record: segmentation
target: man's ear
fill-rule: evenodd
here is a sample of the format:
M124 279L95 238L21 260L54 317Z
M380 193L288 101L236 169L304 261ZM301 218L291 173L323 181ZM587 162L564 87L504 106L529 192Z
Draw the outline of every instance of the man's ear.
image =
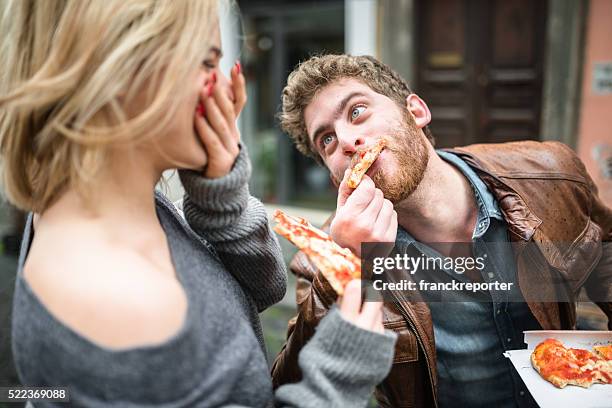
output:
M421 129L428 125L431 120L431 114L429 109L427 105L418 95L414 94L410 94L406 99L406 106L408 110L412 115L418 128Z

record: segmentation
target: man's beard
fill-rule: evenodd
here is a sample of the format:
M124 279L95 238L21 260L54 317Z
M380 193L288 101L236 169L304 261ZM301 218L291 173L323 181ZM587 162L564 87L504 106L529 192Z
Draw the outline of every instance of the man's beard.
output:
M398 130L387 137L387 150L391 152L397 163L397 167L387 172L382 166L373 176L374 183L383 192L384 196L394 204L401 202L411 195L423 179L427 166L429 158L428 142L421 131L417 127L413 119L407 111L397 126Z

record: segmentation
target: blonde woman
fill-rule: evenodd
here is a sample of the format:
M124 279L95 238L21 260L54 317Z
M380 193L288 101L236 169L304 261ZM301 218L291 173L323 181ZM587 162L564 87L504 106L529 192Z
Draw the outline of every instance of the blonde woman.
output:
M257 313L281 299L286 289L286 273L277 241L269 228L263 206L247 192L251 165L234 123L246 100L244 77L237 62L228 79L217 69L221 53L216 1L103 0L45 1L6 0L2 3L0 109L0 149L5 193L12 203L30 212L24 236L15 290L13 318L13 353L20 378L25 386L68 387L72 406L146 406L185 407L277 405L331 407L364 406L374 385L382 380L390 368L395 338L383 330L380 303L366 303L361 309L359 284L351 284L339 308L320 323L315 336L301 354L302 382L282 387L273 395ZM153 189L165 169L179 168L186 194L184 201L185 222L167 200ZM54 406L52 401L38 400L35 406Z

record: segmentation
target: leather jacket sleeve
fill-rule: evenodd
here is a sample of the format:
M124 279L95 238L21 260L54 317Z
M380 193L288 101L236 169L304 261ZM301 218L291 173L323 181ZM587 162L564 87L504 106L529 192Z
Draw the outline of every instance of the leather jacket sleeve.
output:
M585 283L585 287L587 294L601 309L608 316L608 329L612 331L612 210L605 205L598 196L597 188L585 169L585 175L587 179L592 196L591 221L601 229L602 239L602 255L597 265L594 269Z

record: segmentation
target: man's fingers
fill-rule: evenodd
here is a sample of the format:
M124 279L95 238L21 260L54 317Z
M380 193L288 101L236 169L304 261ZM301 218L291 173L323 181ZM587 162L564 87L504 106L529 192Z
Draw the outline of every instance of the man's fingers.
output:
M394 210L389 224L387 227L387 238L388 242L395 242L396 236L397 236L398 222L398 216L396 211Z
M376 219L376 225L379 226L385 227L385 228L389 226L392 219L394 210L393 205L389 200L385 199L383 201L382 207Z
M347 199L345 205L349 205L353 208L361 212L368 206L374 197L376 188L374 183L371 178L366 175L361 182L353 192Z
M347 168L344 173L343 178L339 186L337 203L337 207L339 208L345 205L346 201L353 191L353 189L349 187L347 183L348 179L351 169Z
M377 219L378 215L382 208L384 201L384 195L380 189L375 189L374 197L371 201L367 207L362 213L360 217L362 217L367 220L375 221Z
M361 307L361 282L358 280L353 280L347 284L344 290L344 294L340 306L340 310L344 318L352 322L359 316Z

